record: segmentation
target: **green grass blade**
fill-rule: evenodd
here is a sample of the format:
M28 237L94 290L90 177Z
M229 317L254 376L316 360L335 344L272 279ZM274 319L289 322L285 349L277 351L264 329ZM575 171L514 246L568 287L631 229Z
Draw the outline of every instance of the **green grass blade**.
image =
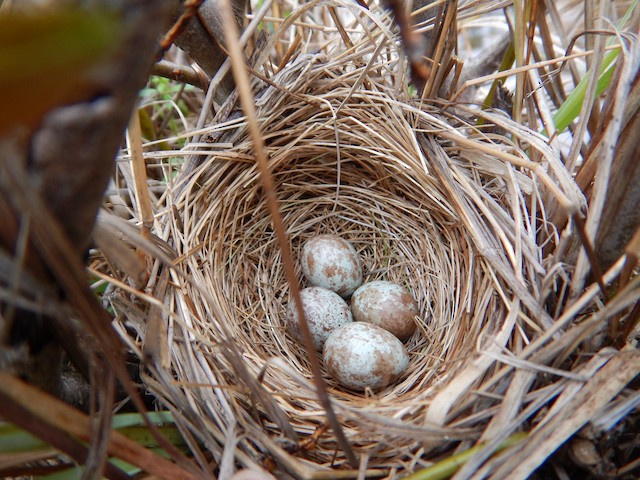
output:
M588 80L588 76L584 76L573 91L557 111L553 118L557 133L563 132L579 115L584 101ZM614 62L620 53L620 46L606 53L602 62L596 86L596 96L601 95L605 90L609 86L615 65ZM632 15L640 0L634 0L629 7L620 21L618 27L621 31L625 28L632 17ZM615 39L613 38L607 43L612 44Z
M49 445L38 438L12 424L6 423L0 425L0 451L4 454L27 452L32 452L49 448Z
M420 470L408 476L404 477L404 480L444 480L449 478L474 455L485 447L481 445L471 448L466 451L447 458L425 469ZM527 437L527 432L520 432L512 435L508 438L496 449L496 453L500 451L515 445Z
M136 413L116 414L111 422L114 430L157 454L168 458L166 452L160 448L157 441L144 422L142 415ZM11 454L27 452L34 452L49 449L49 445L33 435L10 423L1 423L0 428L0 452L4 454ZM167 440L173 445L184 452L188 452L188 446L175 424L173 416L170 412L151 412L147 414L150 421ZM75 466L41 478L64 480L81 478L83 466ZM117 458L113 458L109 461L130 475L134 475L140 472L140 469Z
M112 425L114 429L119 429L129 427L144 426L146 425L141 414L137 413L116 414L113 418ZM153 425L160 426L167 424L173 425L175 422L172 414L167 411L161 411L157 412L150 412L146 414L149 420Z
M553 118L556 129L559 133L563 132L579 115L584 101L588 80L588 76L584 76L573 91L557 111ZM601 95L608 86L613 72L614 62L621 50L618 48L607 52L602 63L596 89L596 95Z

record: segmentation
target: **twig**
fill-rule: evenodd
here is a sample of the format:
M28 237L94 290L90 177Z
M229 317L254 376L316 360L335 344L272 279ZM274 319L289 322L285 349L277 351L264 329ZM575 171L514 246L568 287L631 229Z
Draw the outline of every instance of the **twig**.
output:
M576 229L591 264L591 268L594 276L598 284L603 296L606 302L608 300L608 296L605 284L604 285L602 270L592 243L589 238L587 233L583 215L581 212L575 212L572 216L576 225Z
M209 81L204 72L196 70L194 67L179 64L165 60L161 60L153 65L151 72L151 74L164 77L176 81L192 85L205 91L207 90Z
M160 43L161 53L163 53L168 50L175 40L185 29L190 21L197 13L200 6L205 0L186 0L183 5L185 10L171 28L164 36Z
M622 332L618 334L618 338L616 340L616 346L619 348L623 348L629 336L633 331L640 320L640 300L634 307L627 317Z
M426 62L422 56L424 51L424 43L420 34L413 30L409 16L407 14L405 3L398 0L386 0L385 2L392 12L400 31L401 39L406 51L410 66L413 80L419 90L422 90L428 81L431 74L431 68Z

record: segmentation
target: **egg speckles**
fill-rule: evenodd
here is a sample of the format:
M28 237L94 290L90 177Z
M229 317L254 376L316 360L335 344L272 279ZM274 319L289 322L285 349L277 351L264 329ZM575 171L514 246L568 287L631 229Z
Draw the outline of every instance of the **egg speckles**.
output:
M346 302L336 293L320 287L310 287L301 290L300 294L303 308L314 345L317 350L322 350L324 343L333 330L352 321L352 314ZM286 315L286 324L291 333L297 340L302 341L303 336L295 301L291 300L287 306Z
M419 312L417 302L409 292L402 286L391 282L383 281L372 281L361 286L354 293L351 300L351 305L353 316L356 321L365 322L377 325L392 333L401 340L406 340L416 329L414 318Z
M335 292L346 299L362 284L362 263L353 246L347 241L335 235L322 234L309 239L302 248L301 263L303 273L311 285L325 288Z
M361 391L368 387L374 390L384 388L398 379L408 367L409 361L409 356L402 342L391 333L373 324L358 322L354 322L342 326L333 331L325 343L323 354L324 363L328 373L343 386L352 390Z

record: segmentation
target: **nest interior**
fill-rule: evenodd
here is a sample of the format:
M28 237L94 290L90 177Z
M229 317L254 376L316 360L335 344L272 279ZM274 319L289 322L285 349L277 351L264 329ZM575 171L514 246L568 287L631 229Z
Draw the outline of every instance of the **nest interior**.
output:
M367 455L369 467L399 467L420 449L425 438L476 438L472 428L459 430L435 429L425 417L433 397L458 376L475 358L478 347L498 340L504 348L513 340L514 320L507 331L503 322L513 304L514 284L526 292L528 282L540 282L542 251L534 239L554 234L537 216L542 195L531 175L473 148L483 142L517 153L516 146L483 135L456 117L436 116L432 110L399 99L395 86L372 73L366 75L372 90L353 90L365 68L315 55L302 57L273 79L279 87L266 87L256 101L281 211L294 259L307 239L318 233L334 233L352 242L364 262L364 280L385 279L405 285L420 303L418 330L406 344L412 360L408 371L397 383L379 392L354 393L342 388L328 377L329 390L347 435L359 454ZM258 460L268 446L256 441L256 426L274 441L271 448L286 447L291 433L304 437L323 425L326 418L315 393L306 349L290 337L284 325L284 313L289 297L289 287L246 125L241 119L227 123L215 140L234 147L214 153L177 187L174 201L182 213L181 225L173 224L170 235L179 253L186 255L181 266L190 280L172 293L174 305L193 305L178 312L182 333L175 328L173 349L184 381L213 385L190 392L201 414L219 419L221 432L237 421L250 433L241 442ZM340 465L344 460L331 434L325 434L305 456L319 466ZM481 377L478 373L451 399L442 419ZM440 135L458 136L457 129L466 131L468 143L446 140ZM518 336L542 323L535 316L529 326L522 324ZM306 285L297 265L300 285ZM533 294L526 298L534 306Z

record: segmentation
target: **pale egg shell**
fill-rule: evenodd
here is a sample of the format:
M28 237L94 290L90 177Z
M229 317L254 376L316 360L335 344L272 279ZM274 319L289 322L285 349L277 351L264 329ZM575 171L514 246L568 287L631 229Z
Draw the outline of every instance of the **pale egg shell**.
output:
M369 387L374 391L385 387L397 380L407 369L409 362L409 356L407 350L399 339L389 332L373 324L358 322L354 322L335 329L324 344L323 359L327 372L343 386L352 390L361 391Z
M311 238L303 245L301 257L301 264L304 275L311 285L325 288L335 292L347 299L362 282L362 263L360 258L352 244L339 236L326 234L322 234Z
M353 321L352 313L344 299L334 292L320 287L310 287L301 290L300 294L303 308L306 317L313 342L316 350L322 350L324 344L330 333L337 328ZM302 342L303 336L295 301L292 299L289 303L286 310L286 324L293 337Z
M409 291L402 286L388 281L373 281L364 284L357 289L352 296L351 305L353 316L356 321L365 322L377 325L392 333L401 340L407 340L416 329L415 316L419 314L418 304Z

